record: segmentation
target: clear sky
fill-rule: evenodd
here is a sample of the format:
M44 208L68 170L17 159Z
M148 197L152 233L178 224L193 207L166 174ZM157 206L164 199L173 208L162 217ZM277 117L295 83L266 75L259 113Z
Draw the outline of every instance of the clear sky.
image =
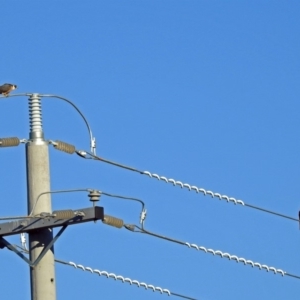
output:
M300 147L299 137L300 89L299 1L175 1L29 1L2 2L0 24L2 29L0 83L10 82L18 85L17 93L31 92L56 94L68 98L78 106L87 118L97 139L97 155L241 200L247 203L297 218L299 209ZM52 189L94 188L110 193L139 198L145 202L148 213L145 225L148 230L186 242L232 254L300 276L300 234L297 222L224 201L112 166L50 149ZM299 299L299 279L273 273L153 237L92 222L67 228L55 245L56 258L113 273L165 288L171 291L199 299ZM57 299L167 299L166 295L56 264ZM25 148L21 147L0 149L1 181L1 217L27 214L25 158ZM46 98L42 100L44 129L46 139L61 140L74 144L76 148L89 150L89 137L84 123L76 111L64 101ZM0 251L1 267L1 299L30 299L28 265L10 251L4 248ZM29 132L27 97L0 99L1 118L0 136L28 138ZM139 204L103 196L100 203L108 214L121 218L127 223L139 223ZM52 209L76 209L91 206L86 193L53 195ZM18 235L7 239L12 243L20 244Z

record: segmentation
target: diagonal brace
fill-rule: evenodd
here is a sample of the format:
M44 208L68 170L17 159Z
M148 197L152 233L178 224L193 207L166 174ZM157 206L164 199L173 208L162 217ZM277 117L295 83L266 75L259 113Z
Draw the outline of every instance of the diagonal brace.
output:
M2 248L6 247L10 250L14 252L32 267L38 266L37 265L44 256L48 250L52 247L57 240L67 227L67 225L66 225L61 228L49 244L45 247L44 248L38 257L34 262L32 262L15 247L7 241L2 237L0 237L0 248Z

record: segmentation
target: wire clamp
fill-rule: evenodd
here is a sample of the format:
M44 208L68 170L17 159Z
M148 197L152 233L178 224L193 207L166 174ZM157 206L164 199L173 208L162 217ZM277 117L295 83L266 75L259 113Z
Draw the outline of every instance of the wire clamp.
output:
M147 210L145 209L143 209L140 216L140 224L143 224L146 218Z
M91 150L94 155L96 155L96 138L94 137L92 137L91 142Z

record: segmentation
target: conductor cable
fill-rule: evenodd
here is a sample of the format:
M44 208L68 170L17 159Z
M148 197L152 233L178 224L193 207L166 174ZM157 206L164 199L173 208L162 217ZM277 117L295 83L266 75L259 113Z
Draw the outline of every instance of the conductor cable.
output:
M138 169L121 164L100 157L88 152L84 151L78 151L77 149L76 153L82 157L88 159L92 159L107 163L118 167L139 173L143 175L146 175L157 180L167 182L165 183L170 183L174 186L180 186L181 188L185 188L190 191L194 191L197 193L201 193L205 196L209 196L221 200L225 200L228 204L229 202L240 205L257 210L290 220L295 221L299 223L299 219L279 213L266 209L253 205L246 203L239 199L215 192L186 183L159 175L154 173L150 173L149 171L142 171Z
M242 257L237 257L239 256L229 254L229 253L218 250L214 250L210 248L207 248L203 246L198 246L197 244L193 244L175 239L152 232L142 228L136 225L130 224L125 224L124 227L129 230L133 232L141 233L146 234L175 243L193 248L199 251L203 251L203 252L212 254L215 256L219 256L222 258L227 258L234 261L248 265L255 267L261 270L265 269L267 272L271 271L275 274L279 274L283 276L285 275L296 279L300 279L300 276L289 273L280 269L256 262L251 261L253 260L248 260Z
M57 259L55 259L56 262L62 264L72 266L77 269L81 269L83 271L88 271L93 274L96 274L100 276L104 276L108 278L112 278L116 280L120 281L124 283L128 283L131 285L135 285L138 287L143 287L147 290L151 290L154 292L160 292L160 294L166 294L169 296L176 296L184 299L193 300L198 300L195 298L190 297L177 293L169 291L171 290L166 289L156 286L135 280L129 279L131 278L120 276L122 275L117 275L113 273L110 273L106 271L101 271L97 269L93 269L89 267L83 267L85 266L78 264L73 263L75 262L69 262Z

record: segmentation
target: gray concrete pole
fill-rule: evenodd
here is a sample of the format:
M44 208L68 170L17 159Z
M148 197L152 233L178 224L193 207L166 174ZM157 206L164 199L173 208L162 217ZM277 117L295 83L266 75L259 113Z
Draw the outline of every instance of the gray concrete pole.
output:
M26 146L27 179L28 195L28 214L32 210L39 194L43 192L50 191L50 182L49 161L48 144L44 139L42 127L42 120L41 101L38 94L32 94L29 99L30 123L30 140ZM31 300L56 300L55 270L54 261L54 251L52 247L44 256L37 266L30 268L31 290ZM52 229L43 229L29 235L29 249L31 261L34 261L39 255L45 246L47 246L53 237ZM42 195L34 210L33 215L43 212L52 212L51 205L51 198L50 194Z

